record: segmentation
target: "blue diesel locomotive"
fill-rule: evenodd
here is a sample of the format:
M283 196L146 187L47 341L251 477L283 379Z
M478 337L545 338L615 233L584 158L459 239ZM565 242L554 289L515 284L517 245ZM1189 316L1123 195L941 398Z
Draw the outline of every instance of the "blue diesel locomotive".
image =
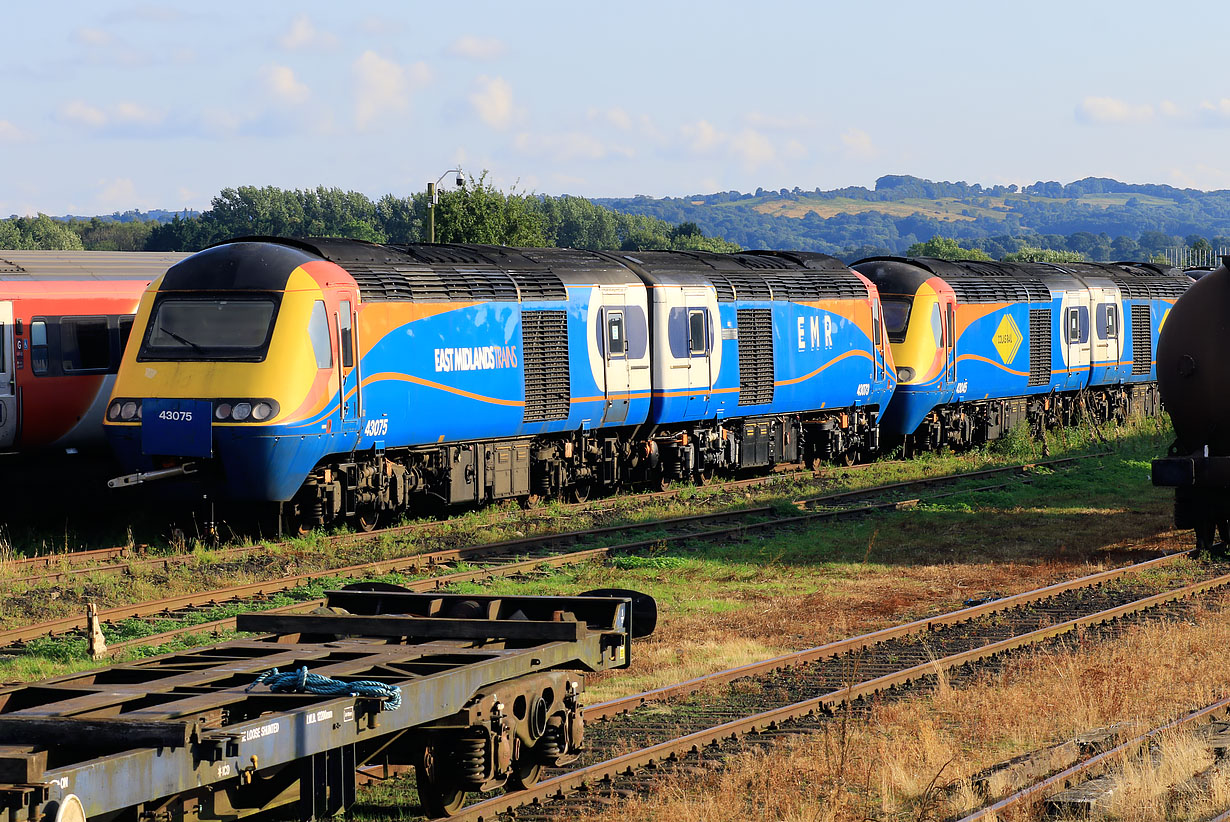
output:
M250 238L211 247L174 266L144 294L105 422L121 462L132 472L111 485L175 478L219 499L278 502L284 524L297 531L348 517L364 529L423 494L452 503L591 493L634 482L654 484L800 460L854 460L877 451L879 414L892 396L896 375L876 287L833 257L808 253L600 252L463 245L380 245L353 241Z
M1095 264L1008 263L883 257L860 260L852 265L879 287L899 383L881 424L884 436L904 439L907 452L973 445L998 438L1014 425L1028 423L1034 432L1079 421L1087 414L1095 422L1159 412L1154 355L1157 337L1169 309L1192 282L1178 270L1138 263Z

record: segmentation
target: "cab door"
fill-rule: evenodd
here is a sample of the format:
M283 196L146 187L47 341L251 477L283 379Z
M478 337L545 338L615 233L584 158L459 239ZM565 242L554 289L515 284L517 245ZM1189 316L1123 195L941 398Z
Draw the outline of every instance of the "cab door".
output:
M359 342L357 336L357 313L355 309L357 301L353 292L341 292L334 322L339 355L336 360L340 389L341 431L346 432L358 432L363 414L361 392L361 369L359 361Z
M1066 293L1064 303L1064 338L1066 350L1066 363L1068 372L1064 386L1069 389L1084 387L1088 382L1091 363L1092 345L1090 338L1090 305L1089 292L1085 289Z
M0 449L11 448L15 443L17 427L17 406L14 361L14 348L15 340L13 318L13 305L11 301L1 301L0 306Z
M605 380L604 391L606 401L603 419L603 424L617 424L625 421L628 413L630 386L630 365L628 361L627 313L625 289L603 289L604 375Z

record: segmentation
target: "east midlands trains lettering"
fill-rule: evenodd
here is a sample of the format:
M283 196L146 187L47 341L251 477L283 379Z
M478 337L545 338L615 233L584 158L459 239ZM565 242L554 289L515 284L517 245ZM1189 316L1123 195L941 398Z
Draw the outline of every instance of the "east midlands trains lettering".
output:
M518 363L516 346L489 346L449 348L434 348L434 363L436 372L491 370L517 367Z

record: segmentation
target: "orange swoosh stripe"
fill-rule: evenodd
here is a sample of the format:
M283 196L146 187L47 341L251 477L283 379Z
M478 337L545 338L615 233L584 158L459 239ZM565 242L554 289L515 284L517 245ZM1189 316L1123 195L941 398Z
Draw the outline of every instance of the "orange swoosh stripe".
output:
M383 372L365 377L362 384L366 386L372 383L382 381L404 381L430 388L455 394L483 402L512 407L524 407L524 401L509 400L490 397L470 392L457 388L437 383L406 374L391 372Z

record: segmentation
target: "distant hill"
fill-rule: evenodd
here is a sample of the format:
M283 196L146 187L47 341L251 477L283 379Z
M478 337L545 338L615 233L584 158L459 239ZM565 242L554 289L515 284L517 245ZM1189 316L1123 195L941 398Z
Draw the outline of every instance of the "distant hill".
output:
M199 216L200 212L188 209L177 211L169 211L161 209L154 209L149 211L131 210L123 212L114 212L108 215L93 215L89 216L73 215L66 215L52 218L62 222L70 222L74 220L87 221L95 218L103 222L118 222L122 223L151 221L161 223L170 223L175 216L183 218Z
M1230 191L1203 191L1166 186L1129 184L1106 178L1087 178L1066 185L1042 181L1024 188L932 181L905 175L887 175L877 179L874 189L855 187L832 190L733 191L679 198L597 198L594 202L620 212L657 217L673 223L693 222L708 236L719 236L748 248L772 248L822 251L848 259L873 253L900 253L913 244L938 236L959 239L963 246L981 248L997 258L1026 245L1082 252L1094 260L1138 258L1190 243L1197 234L1216 247L1230 245Z

